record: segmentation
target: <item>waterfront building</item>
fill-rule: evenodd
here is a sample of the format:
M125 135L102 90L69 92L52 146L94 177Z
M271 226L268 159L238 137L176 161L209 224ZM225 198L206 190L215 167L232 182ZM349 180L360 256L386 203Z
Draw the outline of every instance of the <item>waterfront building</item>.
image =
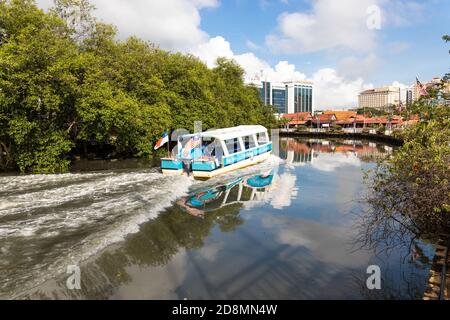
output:
M387 86L371 89L366 90L360 93L358 97L358 107L361 108L388 109L387 108L397 105L397 106L401 103L400 96L400 88L393 86Z
M287 113L289 114L301 112L305 112L314 113L314 92L313 83L308 81L297 81L278 83L273 83L269 81L262 81L261 83L253 84L260 89L261 98L265 105L271 105L276 109L276 113L281 115Z
M311 120L312 120L312 114L309 112L297 112L299 113L287 114L283 114L281 118L289 120L288 124L287 122L287 127L291 128L294 127L303 126L307 126L309 125Z
M324 111L317 111L314 116L310 113L302 112L291 114L285 114L280 117L283 119L287 119L285 127L290 128L294 128L305 127L302 129L315 128L335 128L339 127L345 130L343 131L354 130L361 132L363 128L374 129L381 127L392 128L402 127L417 123L419 119L418 115L410 115L410 118L405 119L401 116L395 115L374 117L370 117L360 114L354 111L346 111L340 110L336 111L330 110Z
M335 115L334 113L330 114L326 114L322 113L324 114L319 114L313 117L312 120L312 124L317 128L327 128L331 127L333 123L337 120Z
M352 117L347 119L339 120L334 122L333 125L338 125L345 129L346 128L356 128L373 127L386 126L386 127L390 126L394 128L403 124L403 118L400 116L390 116L370 117L366 117L363 115L357 115L356 117Z

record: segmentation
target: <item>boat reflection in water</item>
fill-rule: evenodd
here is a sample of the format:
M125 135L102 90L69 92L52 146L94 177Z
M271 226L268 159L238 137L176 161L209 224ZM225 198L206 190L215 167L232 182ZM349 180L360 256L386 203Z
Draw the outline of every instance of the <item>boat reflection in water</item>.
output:
M269 172L245 177L239 177L228 181L224 184L207 189L200 190L188 196L181 199L177 202L178 205L186 210L186 212L194 216L200 217L204 217L205 213L212 211L234 204L239 203L259 201L263 200L273 181L275 170L270 170Z

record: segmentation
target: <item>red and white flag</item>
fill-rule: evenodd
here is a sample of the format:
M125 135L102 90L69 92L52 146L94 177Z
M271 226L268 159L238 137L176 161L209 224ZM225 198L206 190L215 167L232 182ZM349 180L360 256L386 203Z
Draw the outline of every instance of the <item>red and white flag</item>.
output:
M417 77L416 78L416 84L419 92L419 96L428 96L428 93L425 85L424 85L419 81Z
M166 131L162 136L157 142L154 147L154 150L157 150L158 149L166 143L170 142L169 141L168 133Z

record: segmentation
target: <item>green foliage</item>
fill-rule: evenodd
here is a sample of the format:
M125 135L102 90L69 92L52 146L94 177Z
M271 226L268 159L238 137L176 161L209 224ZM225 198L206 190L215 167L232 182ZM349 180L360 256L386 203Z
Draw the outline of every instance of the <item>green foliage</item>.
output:
M33 0L0 1L0 169L13 165L22 172L57 172L67 170L72 156L78 152L85 153L88 146L95 150L105 149L117 156L152 156L154 143L166 129L185 128L192 131L194 121L202 121L204 129L259 123L271 128L278 125L270 106L264 106L259 97L257 89L244 85L242 68L233 61L222 58L217 60L217 67L210 69L194 56L167 52L139 39L132 37L124 41L115 41L115 27L96 21L91 14L92 7L87 0L57 0L55 8L46 13L37 8Z
M450 36L448 35L444 35L442 38L446 43L450 41ZM450 49L449 52L450 54Z
M308 127L304 125L299 125L296 127L296 131L307 131Z
M445 102L450 98L444 87L448 78L448 73L440 83L427 88L428 95L420 97L407 111L404 116L408 117L412 114L419 115L420 119L419 123L409 127L401 133L394 133L398 138L399 134L404 141L403 146L396 151L390 159L379 164L372 174L367 176L371 191L365 199L369 204L369 211L362 215L361 223L362 229L360 237L365 245L376 246L383 244L388 248L392 248L411 236L431 240L436 240L440 234L448 234L450 227L450 108ZM450 36L444 36L442 40L450 41Z
M447 105L436 104L434 98L436 94L432 93L428 97L422 98L414 105L415 111L420 111L422 119L418 124L409 127L402 132L403 146L397 150L389 160L379 164L370 181L371 193L367 199L371 208L370 213L366 217L366 225L371 230L366 233L377 234L386 240L388 234L395 233L395 238L400 234L411 233L416 236L431 238L436 235L448 232L450 225L450 113L450 109Z
M386 128L385 126L381 126L376 129L377 134L381 134L381 135L385 133L386 129Z
M357 114L361 114L362 115L364 114L369 117L377 117L382 116L389 115L389 112L384 111L386 110L382 110L375 108L359 108L355 111L357 111Z

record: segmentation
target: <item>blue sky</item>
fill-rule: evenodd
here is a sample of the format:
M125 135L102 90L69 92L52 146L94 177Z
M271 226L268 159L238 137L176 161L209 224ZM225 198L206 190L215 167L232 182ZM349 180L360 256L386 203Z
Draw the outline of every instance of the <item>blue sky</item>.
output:
M395 80L405 83L412 83L417 75L424 79L442 75L449 66L449 59L448 48L441 39L442 34L450 33L450 1L432 1L425 3L421 3L420 14L405 13L414 19L408 23L397 25L384 25L376 33L380 45L373 51L381 61L380 68L371 74L369 78L376 85L390 83ZM264 48L266 36L277 30L277 18L285 12L310 12L312 8L311 1L293 0L287 2L272 0L261 1L253 0L234 0L221 2L220 8L204 10L202 14L202 28L212 36L221 35L231 43L236 54L252 51L262 58L275 65L279 60L287 60L303 72L310 74L323 67L334 67L339 64L340 55L322 50L316 52L303 54L292 54L274 53ZM246 44L250 41L265 49L254 50ZM352 53L361 56L359 52Z
M100 19L118 26L120 38L136 35L170 50L193 53L212 67L218 55L233 58L245 69L247 81L258 81L261 74L276 81L311 80L315 83L317 108L332 107L342 108L355 106L358 92L370 87L393 84L404 86L413 84L417 75L423 82L442 75L449 70L450 46L441 40L442 34L450 34L450 0L411 1L401 0L163 0L91 0L97 8L95 13ZM39 5L44 8L51 6L51 0L37 0Z

